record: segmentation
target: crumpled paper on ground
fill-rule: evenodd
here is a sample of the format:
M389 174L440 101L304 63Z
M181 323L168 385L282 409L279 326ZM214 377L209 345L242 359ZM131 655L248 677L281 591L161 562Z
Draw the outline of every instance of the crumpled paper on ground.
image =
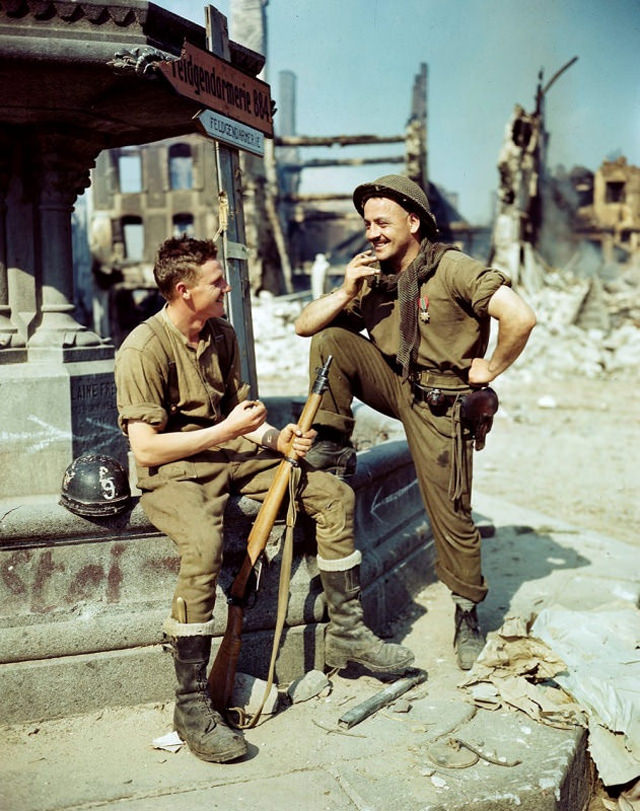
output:
M184 744L177 731L172 731L162 736L152 739L152 745L154 748L175 753L179 751Z
M609 811L640 811L640 779L635 784L622 791L616 799L603 798L603 807Z
M534 621L509 616L499 630L489 634L486 645L466 680L458 686L469 691L477 705L486 709L496 709L506 706L521 710L534 720L554 727L567 728L577 724L590 728L589 748L603 783L608 786L629 783L640 775L640 612L633 607L626 606L622 608L601 607L593 611L574 611L562 608L544 609Z
M487 709L498 709L504 706L513 707L524 712L534 720L553 727L566 729L586 722L586 717L577 703L564 691L553 685L556 674L565 670L565 663L543 642L530 635L530 622L520 617L507 617L500 629L488 635L486 644L467 679L458 686L468 690L478 706Z

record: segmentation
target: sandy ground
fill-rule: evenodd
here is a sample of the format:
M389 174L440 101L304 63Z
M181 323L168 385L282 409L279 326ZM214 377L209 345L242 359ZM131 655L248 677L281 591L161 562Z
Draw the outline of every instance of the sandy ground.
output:
M637 457L640 446L640 409L637 404L637 380L594 380L576 376L562 380L545 379L535 383L522 382L520 375L510 378L508 372L495 383L502 403L485 449L475 455L474 487L479 490L631 544L640 545L640 468Z

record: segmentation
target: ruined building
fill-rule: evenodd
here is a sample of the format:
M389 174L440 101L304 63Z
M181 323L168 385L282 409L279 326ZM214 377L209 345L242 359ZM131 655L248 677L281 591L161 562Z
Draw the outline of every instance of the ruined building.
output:
M288 85L283 85L279 102L278 127L283 124L274 140L278 160L280 214L284 222L293 267L302 274L319 255L335 267L336 277L342 276L345 265L355 253L366 247L361 218L352 205L352 188L341 186L337 170L341 167L372 165L370 178L393 172L406 175L425 189L444 241L455 243L467 252L480 258L486 258L490 233L487 227L470 224L458 210L456 195L444 189L431 180L428 170L428 115L427 92L428 66L422 62L411 89L408 119L402 131L392 135L367 134L301 135L296 134L296 105L295 74L288 74ZM336 191L300 194L301 174L315 169L326 171L336 180ZM335 153L321 158L303 158L302 151L318 148L339 149L357 147L361 153L355 157L335 157ZM370 148L394 145L388 152L374 155Z
M640 263L640 167L629 165L625 157L619 157L614 161L604 161L592 177L582 177L576 185L577 203L574 221L575 231L600 250L604 263Z
M199 238L211 237L217 229L217 184L214 152L210 141L197 135L187 135L150 144L106 150L99 155L92 175L91 196L92 211L89 228L94 296L93 317L94 327L101 335L111 337L116 347L136 323L158 309L160 303L152 272L154 257L158 244L168 237L185 234Z

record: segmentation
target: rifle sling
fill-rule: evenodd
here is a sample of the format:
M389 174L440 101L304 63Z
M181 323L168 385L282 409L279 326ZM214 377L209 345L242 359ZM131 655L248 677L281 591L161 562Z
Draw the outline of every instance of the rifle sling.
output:
M241 722L237 725L244 728L253 728L257 724L272 687L281 636L285 621L288 607L290 579L293 555L293 536L297 515L296 498L301 476L301 467L291 465L289 471L289 503L287 512L285 538L283 546L279 584L277 616L267 682L261 704L252 719L248 722Z

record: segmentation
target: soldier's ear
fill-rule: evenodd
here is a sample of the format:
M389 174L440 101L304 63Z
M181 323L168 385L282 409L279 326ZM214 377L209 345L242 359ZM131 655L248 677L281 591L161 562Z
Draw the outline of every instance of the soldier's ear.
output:
M409 218L410 230L412 234L416 234L420 231L421 223L420 219L414 212L409 212Z
M190 293L190 289L184 281L178 281L175 285L175 297L178 298L178 297L182 298L189 297Z

